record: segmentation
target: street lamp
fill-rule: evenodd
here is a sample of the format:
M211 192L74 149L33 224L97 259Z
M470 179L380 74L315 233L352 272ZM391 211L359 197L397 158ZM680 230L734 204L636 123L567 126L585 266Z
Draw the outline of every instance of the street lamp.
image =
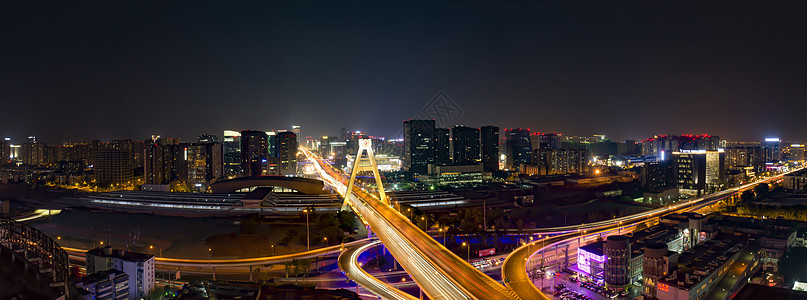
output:
M470 243L463 242L462 245L462 246L466 247L467 245L467 259L470 263Z
M270 246L272 250L272 255L275 256L276 256L275 250L275 246L273 244L271 245Z
M303 212L305 213L306 217L306 227L307 245L307 251L310 251L310 234L309 223L309 219L308 215L309 211L308 209L304 209Z
M323 239L326 244L326 246L329 246L328 242L328 238L326 237L323 238Z

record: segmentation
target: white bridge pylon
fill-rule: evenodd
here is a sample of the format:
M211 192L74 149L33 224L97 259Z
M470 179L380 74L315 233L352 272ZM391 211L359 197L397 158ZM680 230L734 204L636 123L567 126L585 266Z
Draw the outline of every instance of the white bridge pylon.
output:
M371 171L373 172L380 198L379 198L382 203L389 204L389 200L386 196L376 160L373 153L371 139L359 139L359 148L353 166L347 187L347 189L344 194L345 198L341 209L344 211L346 210L350 210L349 206L349 197L352 193L353 188L356 176L359 171ZM361 165L362 155L365 151L369 159L370 165Z

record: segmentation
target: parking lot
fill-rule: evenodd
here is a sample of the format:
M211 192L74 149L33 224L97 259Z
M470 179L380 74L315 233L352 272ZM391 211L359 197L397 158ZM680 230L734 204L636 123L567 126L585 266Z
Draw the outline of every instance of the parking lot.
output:
M570 278L568 273L557 273L550 279L542 279L538 278L534 282L544 293L557 299L568 300L600 300L623 299L632 299L638 292L638 288L634 288L635 292L621 295L611 292L610 293L602 288L588 283L579 283Z

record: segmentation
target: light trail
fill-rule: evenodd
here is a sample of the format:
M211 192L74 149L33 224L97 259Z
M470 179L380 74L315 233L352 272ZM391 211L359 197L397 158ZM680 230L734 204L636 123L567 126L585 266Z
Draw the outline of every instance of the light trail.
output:
M347 203L376 234L410 276L431 299L519 299L514 293L472 266L437 242L413 224L404 216L389 205L381 202L377 197L370 195L361 189L356 189L347 200ZM304 154L313 162L321 178L343 196L346 191L346 184L336 178L345 179L329 166L325 165L307 149L303 149Z
M26 222L59 214L61 210L36 209L32 214L31 214L14 219L15 221L20 222Z
M565 243L571 243L578 238L580 243L590 236L612 233L615 229L618 233L623 228L629 228L642 223L651 224L662 216L673 213L696 211L709 206L737 193L750 189L759 184L777 180L789 173L801 170L806 167L802 167L781 174L698 198L673 204L657 209L620 218L586 224L541 229L537 231L546 234L558 234L520 247L515 250L506 258L502 268L502 278L506 280L506 285L522 299L550 299L531 282L527 273L527 265L537 253L543 251L555 245ZM538 242L550 243L544 246L532 249ZM587 235L580 234L580 229Z
M359 284L377 296L385 299L402 300L416 300L417 298L389 285L376 278L363 269L358 262L359 255L368 249L379 245L382 242L376 241L359 246L355 246L348 248L339 256L338 263L346 276L358 284Z

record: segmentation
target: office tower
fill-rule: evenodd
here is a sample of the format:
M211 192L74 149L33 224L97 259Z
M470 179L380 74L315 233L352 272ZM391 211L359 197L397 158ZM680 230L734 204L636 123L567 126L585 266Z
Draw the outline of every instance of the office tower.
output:
M657 136L642 141L642 154L645 155L665 156L665 158L670 157L670 153L685 150L694 150L717 151L720 147L720 143L721 141L718 136L713 136L703 134L705 135L692 135L670 136L667 135Z
M435 120L409 120L404 122L404 171L416 176L420 174L428 174L428 165L434 163L435 155L435 148L434 144L435 132Z
M804 145L802 144L791 144L788 148L788 160L791 161L796 161L796 162L804 160Z
M495 126L484 126L480 128L481 159L485 171L495 171L499 170L499 128Z
M480 153L480 130L476 128L467 127L460 125L452 127L452 129L453 163L460 165L477 164L481 162Z
M451 154L450 137L450 130L446 128L435 128L434 147L435 157L434 164L450 164L452 161L450 154Z
M725 153L721 151L685 150L680 152L673 152L674 166L674 173L676 174L678 187L683 190L687 190L693 194L702 195L709 188L710 190L715 188L724 181L725 171Z
M268 149L269 151L268 138L266 133L261 131L245 130L241 132L241 171L244 176L258 176L262 174L262 165L269 156Z
M199 143L219 143L218 136L210 133L203 133L205 134L200 134L197 139L198 144Z
M297 135L293 132L282 132L277 134L277 151L280 164L278 168L278 173L281 175L297 175L297 161L296 159L298 150Z
M642 185L652 191L657 191L677 186L677 178L674 172L673 160L665 160L667 161L651 162L646 162L641 169L640 178Z
M763 151L763 157L765 162L778 162L781 158L781 149L780 145L781 143L779 138L765 138L765 140L761 142L761 144Z
M505 134L507 141L507 164L509 169L512 170L517 169L522 164L531 164L532 154L532 148L530 140L530 133L529 129L522 129L519 128L515 129L505 129Z
M222 142L223 149L222 153L223 167L223 175L229 177L241 176L241 136L239 131L225 130L223 136L223 144Z
M561 147L560 141L560 137L558 134L554 133L551 133L547 134L539 134L540 142L540 149L560 149Z
M353 156L358 150L358 144L360 139L364 139L369 138L365 132L359 131L352 131L346 133L346 148L349 154L354 152Z
M222 145L218 143L204 143L202 144L189 145L187 148L188 183L192 190L199 192L205 192L210 182L223 176L222 169Z
M265 132L267 136L267 155L270 157L277 157L277 133L279 132L273 131L268 131L266 132Z
M293 125L292 128L292 132L296 135L294 136L298 139L297 141L299 145L299 140L301 137L301 127L298 125Z
M127 274L129 278L128 282L130 299L138 299L146 296L149 292L153 290L155 285L155 260L153 255L131 252L112 248L108 246L103 248L96 248L86 252L86 272L90 274L111 269L121 271Z
M317 150L320 156L326 158L330 156L331 155L330 144L332 142L336 142L337 138L336 137L328 136L322 136Z

